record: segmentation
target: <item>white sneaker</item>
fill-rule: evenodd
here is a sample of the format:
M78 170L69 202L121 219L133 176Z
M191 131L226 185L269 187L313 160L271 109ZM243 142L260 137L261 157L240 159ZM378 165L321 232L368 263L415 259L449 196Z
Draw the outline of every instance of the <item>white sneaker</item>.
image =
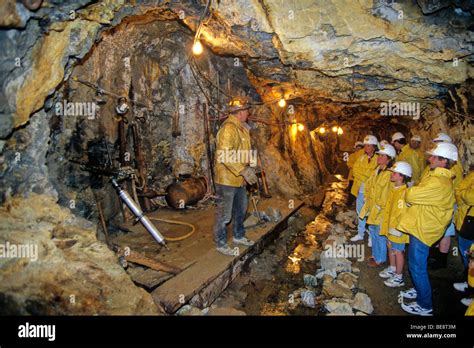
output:
M409 313L414 315L427 316L432 316L432 309L426 309L420 306L415 302L411 302L413 303L406 304L402 303L401 306L403 310Z
M367 244L370 249L372 246L372 240L370 236L369 236L368 240L368 244Z
M405 284L402 277L396 275L385 281L384 282L385 285L392 288L404 286Z
M223 247L217 247L216 250L221 253L228 256L237 256L239 253L239 251L237 247L235 248L231 248L227 245Z
M453 286L456 290L462 292L467 291L465 290L469 287L468 286L467 282L461 282L457 283L454 283Z
M363 240L363 237L362 237L357 234L358 235L356 235L350 239L350 241L355 242Z
M474 298L463 298L462 300L461 298L461 303L468 307L469 307L474 300Z
M396 273L393 271L392 271L390 267L387 267L379 273L379 276L382 278L387 279L392 277L395 276Z
M403 291L400 291L400 295L405 298L410 299L415 299L417 296L417 292L415 288L411 288L411 289Z
M248 239L249 238L244 237L239 239L233 238L233 242L236 244L239 244L247 246L251 246L255 244L255 242Z

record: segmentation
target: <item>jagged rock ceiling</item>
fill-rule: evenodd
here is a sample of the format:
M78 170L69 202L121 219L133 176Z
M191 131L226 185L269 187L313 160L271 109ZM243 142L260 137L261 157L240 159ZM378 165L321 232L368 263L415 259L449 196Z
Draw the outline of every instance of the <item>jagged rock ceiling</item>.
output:
M443 1L425 0L397 2L389 0L370 1L314 0L221 0L211 1L209 15L205 16L200 39L217 54L240 57L252 82L264 101L277 99L283 95L288 98L306 97L306 102L317 100L342 103L360 103L376 107L382 101L394 100L403 101L413 100L430 101L446 97L450 87L461 85L473 77L473 20L474 1L470 0ZM148 16L150 20L177 20L194 32L206 6L206 1L45 1L38 10L30 11L18 2L9 0L2 3L2 11L6 14L0 22L0 26L18 28L2 32L1 74L3 82L1 99L4 103L0 112L7 117L0 130L1 137L5 137L14 129L26 123L32 113L40 109L47 98L68 75L75 63L83 57L100 38L101 33L114 27L128 16ZM23 67L16 66L18 57Z
M248 67L260 80L266 79L292 83L300 88L309 89L315 95L338 101L353 101L436 98L446 93L446 87L452 84L460 84L472 76L472 66L473 40L471 7L464 3L464 8L452 5L426 16L415 2L376 1L306 0L291 1L277 0L251 0L243 1L221 0L212 13L214 21L204 27L202 35L211 47L223 53L231 52L237 55L249 56ZM237 40L229 40L223 32L216 29L216 22L231 27L232 35L241 38L241 47Z

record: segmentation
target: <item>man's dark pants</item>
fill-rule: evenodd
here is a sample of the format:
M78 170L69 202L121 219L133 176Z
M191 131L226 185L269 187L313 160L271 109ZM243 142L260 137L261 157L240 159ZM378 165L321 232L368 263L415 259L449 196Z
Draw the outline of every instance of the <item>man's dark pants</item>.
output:
M223 247L227 245L227 234L226 227L231 221L233 218L233 232L234 238L239 239L245 237L245 230L243 224L247 209L248 200L245 186L238 187L216 184L216 192L218 197L217 201L215 225L214 226L214 240L217 247Z

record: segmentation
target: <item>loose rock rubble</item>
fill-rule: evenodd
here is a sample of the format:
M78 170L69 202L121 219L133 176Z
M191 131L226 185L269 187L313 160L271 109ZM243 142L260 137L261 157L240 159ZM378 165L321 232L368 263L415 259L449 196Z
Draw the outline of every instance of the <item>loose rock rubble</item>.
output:
M353 304L353 308L361 311L368 314L372 314L374 310L371 300L368 295L367 295L363 293L357 293L354 300Z
M328 315L363 315L372 314L374 310L371 300L368 295L360 291L358 287L360 270L356 267L352 267L352 262L348 259L339 255L339 251L344 254L344 248L351 231L356 228L357 214L353 211L346 211L340 208L339 200L335 200L328 202L332 199L328 195L328 201L324 203L326 207L320 215L324 215L326 218L332 214L338 223L333 223L327 231L330 232L322 243L324 249L319 255L320 268L316 271L315 275L305 274L303 280L306 287L311 287L315 288L319 286L322 288L322 295L315 300L323 303L323 307L328 313ZM334 191L338 191L341 187L337 187ZM302 301L305 305L307 301ZM339 195L335 194L332 198ZM315 221L320 217L318 216Z

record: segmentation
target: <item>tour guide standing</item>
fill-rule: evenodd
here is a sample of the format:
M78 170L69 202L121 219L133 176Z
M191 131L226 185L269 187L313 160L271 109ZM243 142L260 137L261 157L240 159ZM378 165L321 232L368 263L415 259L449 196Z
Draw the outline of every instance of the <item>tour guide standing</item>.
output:
M245 97L237 97L230 102L227 111L229 115L217 134L215 175L216 191L218 197L214 230L214 238L217 250L226 255L235 256L238 252L238 248L229 248L227 241L226 226L233 220L233 243L250 246L255 243L246 238L243 223L246 214L248 202L246 188L246 183L252 185L256 183L257 179L254 168L255 164L250 162L251 141L249 127L246 122L250 114L250 108L249 99Z
M437 242L443 235L452 218L455 203L452 176L450 169L458 159L458 154L456 146L450 143L439 143L429 152L430 172L423 177L419 185L407 189L405 199L409 206L405 214L401 216L397 229L410 235L408 255L408 264L411 277L415 288L399 293L404 297L410 299L416 298L416 302L406 304L402 302L402 309L409 313L417 315L432 315L432 293L427 268L427 262L430 246Z

